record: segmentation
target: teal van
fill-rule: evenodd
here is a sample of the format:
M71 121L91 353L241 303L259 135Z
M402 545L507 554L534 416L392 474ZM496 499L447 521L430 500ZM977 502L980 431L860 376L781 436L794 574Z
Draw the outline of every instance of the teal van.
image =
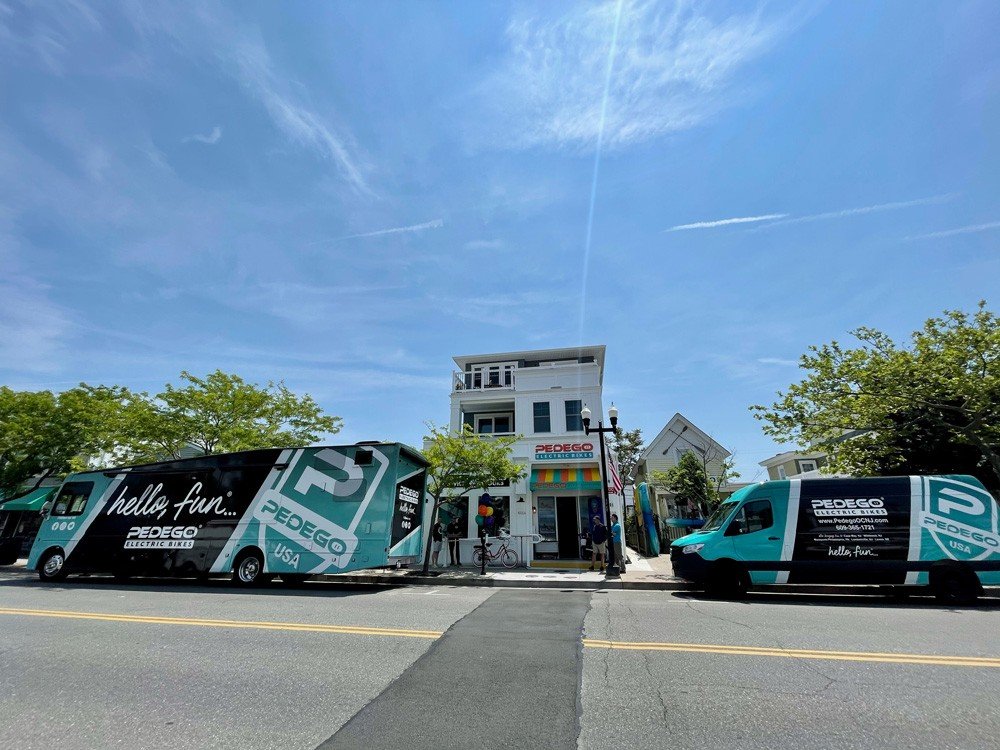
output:
M110 573L122 578L134 575L206 576L230 573L237 584L252 585L279 574L284 582L299 582L311 575L343 572L418 560L422 549L421 527L428 462L419 452L400 443L366 443L358 445L256 450L71 474L58 490L33 542L27 565L46 581L60 580L70 573Z
M752 585L796 583L875 584L886 586L929 586L940 601L968 604L981 594L983 584L1000 584L1000 534L997 502L977 479L969 475L861 478L796 479L765 482L740 489L718 507L702 528L671 543L671 558L674 574L721 596L740 596Z

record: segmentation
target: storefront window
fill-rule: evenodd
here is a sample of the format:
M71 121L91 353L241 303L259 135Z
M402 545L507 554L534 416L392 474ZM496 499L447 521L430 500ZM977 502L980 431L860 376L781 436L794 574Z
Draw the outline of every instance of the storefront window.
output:
M556 530L556 522L555 497L539 497L537 500L537 526L536 531L542 537L542 541L556 541L557 537Z

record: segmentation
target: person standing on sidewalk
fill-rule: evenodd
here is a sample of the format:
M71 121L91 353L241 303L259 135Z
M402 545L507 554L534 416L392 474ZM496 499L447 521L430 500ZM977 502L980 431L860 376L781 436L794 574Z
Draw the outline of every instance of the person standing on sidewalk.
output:
M463 525L456 516L447 527L447 531L451 561L451 565L456 566L460 566L460 542L463 530Z
M591 534L592 548L592 558L590 570L594 570L595 562L600 559L600 569L603 569L606 556L606 546L608 535L608 531L601 521L600 517L594 515L593 520L593 529Z
M612 522L611 531L612 540L615 558L620 572L625 572L625 557L623 553L624 550L622 536L622 528L617 514L612 514L611 517Z

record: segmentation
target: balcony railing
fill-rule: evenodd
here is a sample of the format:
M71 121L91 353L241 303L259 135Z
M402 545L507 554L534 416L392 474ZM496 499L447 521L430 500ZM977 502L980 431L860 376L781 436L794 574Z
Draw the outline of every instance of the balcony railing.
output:
M453 372L453 391L481 391L504 390L515 390L516 368L510 367L495 371Z

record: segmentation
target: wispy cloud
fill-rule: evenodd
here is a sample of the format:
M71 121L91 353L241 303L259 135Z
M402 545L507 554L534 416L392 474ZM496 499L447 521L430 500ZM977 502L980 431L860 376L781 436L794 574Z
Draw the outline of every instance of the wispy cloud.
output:
M1000 221L995 221L982 224L968 226L947 230L929 233L905 238L910 241L925 239L942 238L966 234L982 232L996 229L1000 229Z
M890 202L801 216L796 216L771 223L759 229L767 229L772 227L826 220L836 219L881 212L897 210L926 205L945 203L956 198L955 194L944 194L940 195L911 200Z
M744 217L739 217L677 225L665 230L669 232L687 230L712 228L730 225L760 222L778 219L788 216L788 214L780 213L775 214L767 214L758 216Z
M644 1L624 3L613 75L609 83L603 145L613 149L697 125L741 98L742 88L736 85L737 74L745 65L770 51L793 25L790 18L769 17L760 9L724 17L700 5L685 3L668 4ZM554 20L522 15L513 19L506 29L508 51L500 67L482 83L479 93L495 116L503 143L518 149L547 144L575 148L590 148L597 140L611 43L618 3L613 1L596 5L572 4L568 13ZM541 6L532 6L530 13L545 12ZM487 133L493 143L500 133Z
M204 59L210 50L210 59L235 80L262 106L274 124L291 142L310 149L334 163L353 190L359 194L374 195L365 177L368 169L364 155L345 126L332 124L330 116L321 115L318 109L305 103L301 83L278 71L258 28L239 23L223 9L200 6L196 13L165 6L139 4L134 6L124 6L134 27L143 35L162 34L171 39L175 48L192 58Z
M473 240L465 243L464 249L469 250L478 250L499 249L503 247L504 245L503 241L499 239L488 240L480 239L478 240Z
M367 238L388 235L419 232L431 229L440 228L444 226L444 220L439 218L426 222L410 225L390 228L355 234L335 238L330 241L339 241L351 239Z
M201 134L193 134L182 139L183 143L197 142L210 145L215 145L222 139L222 129L220 126L216 125L209 134L205 135Z
M827 220L832 220L948 202L957 196L951 193L904 201L897 201L798 216L786 213L767 214L758 216L739 217L677 225L663 231L668 232L698 229L708 229L740 224L761 224L748 231L763 231L776 227Z

